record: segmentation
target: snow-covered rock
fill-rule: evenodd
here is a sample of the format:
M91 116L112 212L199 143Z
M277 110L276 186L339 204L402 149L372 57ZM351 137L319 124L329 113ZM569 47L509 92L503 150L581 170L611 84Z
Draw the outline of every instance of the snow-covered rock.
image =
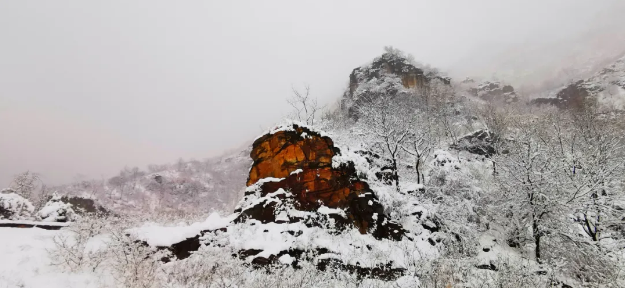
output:
M68 222L76 220L78 216L74 210L71 204L63 202L60 196L55 193L52 197L40 211L38 211L36 216L39 220L47 222Z
M19 195L15 193L0 193L0 219L19 220L30 219L34 210L34 206L32 205L30 201Z

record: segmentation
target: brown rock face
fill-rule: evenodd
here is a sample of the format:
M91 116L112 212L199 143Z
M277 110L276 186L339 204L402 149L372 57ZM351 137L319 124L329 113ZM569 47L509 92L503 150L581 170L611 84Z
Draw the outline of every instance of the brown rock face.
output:
M298 169L306 169L308 172L311 169L320 169L324 171L329 171L322 168L330 168L332 163L332 158L335 154L332 140L327 137L323 137L304 128L297 127L295 131L280 131L273 134L268 134L256 140L253 145L250 155L254 162L247 182L247 186L254 184L260 179L269 177L280 178L285 178L292 172ZM303 138L302 133L307 133Z
M337 168L332 168L332 158L341 152L338 148L334 147L331 139L309 129L293 124L290 129L265 135L254 142L252 151L250 155L254 161L247 183L248 187L265 178L285 178L278 181L263 181L260 189L262 197L281 189L291 192L293 199L289 199L294 209L303 211L314 212L322 206L343 210L347 219L340 217L334 217L337 225L346 227L351 223L362 233L371 233L378 238L390 238L398 240L403 236L404 231L401 226L390 221L384 216L384 210L367 183L358 179L353 163L342 164ZM242 211L241 215L266 222L276 222L276 203L286 201L285 196L281 194L280 200L259 203ZM290 219L294 223L302 219Z

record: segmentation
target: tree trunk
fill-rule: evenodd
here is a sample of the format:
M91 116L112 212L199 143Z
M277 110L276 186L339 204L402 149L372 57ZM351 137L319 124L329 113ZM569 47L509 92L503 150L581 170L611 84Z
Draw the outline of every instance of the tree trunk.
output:
M395 182L396 188L398 192L400 191L399 184L399 179L398 172L397 161L395 157L392 158L393 163L392 164L393 166L393 170Z
M421 176L420 169L420 158L417 158L415 166L417 177L417 184L421 184L421 183L420 174Z
M538 220L534 217L533 216L532 224L533 232L533 236L535 244L535 257L537 262L541 264L541 258L540 260L541 255L540 244L541 237L538 225Z

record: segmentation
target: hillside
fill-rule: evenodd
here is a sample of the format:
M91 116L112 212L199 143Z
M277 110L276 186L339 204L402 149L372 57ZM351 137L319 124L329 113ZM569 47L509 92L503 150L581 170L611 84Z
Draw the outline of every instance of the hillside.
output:
M625 203L625 149L622 138L625 133L622 116L604 117L581 103L579 109L536 108L520 100L513 87L496 81L459 83L433 68L422 67L407 54L388 48L384 54L352 71L339 108L318 115L304 108L306 122L285 120L262 134L241 151L202 161L185 161L159 166L150 166L148 171L126 168L115 177L54 187L60 194L94 199L112 213L88 213L57 195L45 199L44 205L31 205L17 187L0 194L0 215L11 228L1 227L2 234L28 238L19 274L10 269L0 269L0 286L43 283L48 278L89 286L96 282L123 287L572 287L622 287L625 283L621 270L625 267L625 229L622 222ZM625 57L590 77L574 84L602 104L619 110L625 96ZM23 226L43 226L42 222L67 222L59 231L16 232ZM566 108L575 105L566 88L557 93L555 107ZM11 251L21 249L20 243L4 239L13 260L21 258ZM302 98L303 107L314 104ZM53 264L65 270L51 270Z
M596 104L598 109L605 110L625 110L625 55L612 63L600 69L588 78L574 81L566 86L557 90L551 98L539 98L532 101L538 104L551 104L563 108L581 108L589 103Z

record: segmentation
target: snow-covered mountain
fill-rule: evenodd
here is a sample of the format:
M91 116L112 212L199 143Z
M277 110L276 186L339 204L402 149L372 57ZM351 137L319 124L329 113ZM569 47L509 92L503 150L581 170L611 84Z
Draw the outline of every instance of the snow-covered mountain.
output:
M248 170L251 163L249 156L249 147L241 150L201 161L197 160L186 161L180 160L174 164L150 165L147 171L143 171L138 168L124 168L118 175L108 179L84 181L48 188L64 195L77 196L95 199L102 205L113 211L124 213L150 213L161 212L165 213L182 210L191 213L203 213L214 210L231 210L242 195Z
M281 285L287 287L499 287L617 287L625 283L621 270L625 265L625 229L623 224L625 157L621 119L584 115L583 124L566 109L550 109L545 115L521 101L513 87L494 81L457 83L434 69L423 67L402 52L391 48L372 62L354 69L340 107L315 120L315 126L288 120L256 138L251 146L213 159L150 166L147 171L129 167L110 179L80 182L53 188L61 193L94 199L115 213L108 218L77 217L73 223L56 226L61 231L24 233L0 226L12 237L30 237L18 273L8 268L0 269L0 286L44 283L47 277L59 277L89 286L101 277L104 286L137 287L264 287ZM602 105L620 109L625 89L625 57L592 75L558 91L553 104L563 107L575 105L577 97L594 97ZM21 196L6 193L0 199L0 212L9 211L0 224L16 227L42 225L34 221L73 221L68 206L56 195L38 211ZM11 251L22 249L19 242L0 238L0 244L10 247L1 251L15 260L21 257ZM53 264L69 269L63 275L48 268ZM168 221L151 215L169 213ZM194 222L198 215L204 216L204 221Z
M537 98L532 101L537 104L551 104L563 108L579 108L589 104L597 104L597 108L604 110L625 110L625 56L623 56L610 64L601 68L589 77L584 79L575 81L559 89L552 91L549 98Z

